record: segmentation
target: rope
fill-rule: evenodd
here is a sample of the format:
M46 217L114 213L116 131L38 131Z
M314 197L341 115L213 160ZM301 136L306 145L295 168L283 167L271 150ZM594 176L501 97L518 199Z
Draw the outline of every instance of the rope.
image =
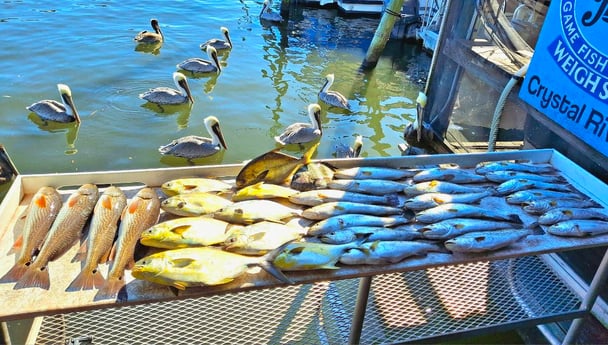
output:
M386 13L395 17L400 18L401 18L401 13L396 12L387 7L385 10L385 14Z

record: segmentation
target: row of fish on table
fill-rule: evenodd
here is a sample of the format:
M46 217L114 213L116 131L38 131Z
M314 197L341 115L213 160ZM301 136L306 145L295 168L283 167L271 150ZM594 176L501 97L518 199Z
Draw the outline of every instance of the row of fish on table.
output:
M197 75L222 72L222 68L218 55L218 51L229 51L234 47L227 27L220 27L224 39L214 38L200 44L200 48L207 53L209 59L197 58L189 58L176 65L177 70L172 76L176 89L165 87L159 87L151 89L139 95L142 100L160 105L176 105L195 102L189 86L187 77L179 71L185 71ZM211 138L191 135L178 138L165 145L159 146L158 151L163 155L169 155L191 159L206 157L227 149L227 145L221 130L219 119L215 116L207 116L204 120L204 125ZM65 84L57 84L62 102L51 100L41 100L25 108L44 120L60 122L81 122L81 118L75 106L70 88ZM318 104L313 103L308 106L309 123L297 122L287 127L284 132L275 137L275 141L281 145L306 143L320 138L322 133L321 122L321 109ZM319 100L336 107L351 110L348 100L345 96L338 92L330 89L334 81L334 74L327 74L325 83L318 93ZM161 45L165 39L157 19L151 19L151 25L154 31L143 31L137 34L134 39L138 45L156 46ZM266 0L259 15L261 21L278 23L283 21L279 14L271 11L271 3ZM337 155L348 154L338 149Z
M336 168L322 162L310 162L318 143L310 148L299 158L273 150L255 158L243 166L234 180L205 177L183 178L165 182L158 190L143 188L129 201L118 187L109 187L100 195L96 185L84 184L63 203L53 187L43 187L32 198L22 232L23 243L14 267L0 278L0 282L16 282L14 289L33 287L50 288L48 262L57 259L79 240L84 243L75 259L83 259L82 270L66 290L71 291L99 288L96 299L114 298L125 283L125 270L130 269L134 278L182 289L186 287L225 284L254 268L262 268L285 284L293 282L284 272L323 269L338 269L346 265L375 265L392 264L433 252L445 255L480 253L497 250L516 244L529 235L584 237L608 233L608 214L604 208L572 187L552 165L501 161L479 163L474 169L449 166L398 168L371 166ZM97 267L109 258L111 262L105 280ZM138 243L149 250L136 261L134 253ZM82 239L86 220L90 221L86 240ZM495 207L489 201L502 202L503 206Z

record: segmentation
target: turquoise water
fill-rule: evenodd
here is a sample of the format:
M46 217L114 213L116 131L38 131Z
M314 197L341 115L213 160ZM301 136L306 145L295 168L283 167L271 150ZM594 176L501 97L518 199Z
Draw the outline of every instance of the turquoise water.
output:
M189 135L207 135L202 120L209 115L218 116L229 150L211 157L194 160L197 165L241 162L276 147L273 138L292 122L307 122L306 106L312 102L318 102L317 93L324 83L326 74L335 73L336 81L333 87L348 97L355 110L350 114L323 105L323 134L316 158L331 157L337 142L352 143L356 134L363 135L363 156L385 156L400 155L397 144L401 142L403 130L415 114L415 99L422 85L416 82L421 72L426 70L431 59L415 44L390 41L375 70L364 73L357 72L379 21L378 18L344 18L335 10L301 7L292 11L288 21L280 26L265 27L257 20L262 1L182 1L159 2L109 1L38 1L34 4L18 1L3 1L0 12L0 143L4 144L20 173L43 173L166 167L192 164L184 159L160 156L156 148L178 137ZM174 87L171 75L177 63L191 57L206 57L198 45L205 40L220 36L219 26L228 26L235 48L223 58L224 69L220 76L188 79L196 102L191 106L157 108L138 98L140 93L157 86ZM59 99L56 83L65 83L71 87L75 103L82 119L81 125L45 123L24 108L41 99ZM150 30L150 18L158 18L166 40L159 51L137 51L133 38L140 30ZM299 156L302 151L298 146L288 146L283 151Z

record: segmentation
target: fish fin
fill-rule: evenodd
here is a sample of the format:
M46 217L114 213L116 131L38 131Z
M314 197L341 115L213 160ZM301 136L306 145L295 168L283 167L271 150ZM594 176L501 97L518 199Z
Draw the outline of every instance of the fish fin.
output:
M114 242L109 252L108 253L108 257L106 261L107 262L112 262L116 258L117 244L118 243Z
M432 197L431 200L437 204L442 204L446 203L446 200L440 197Z
M24 242L23 234L20 234L15 241L11 249L12 252L16 252L17 250L23 246L23 240Z
M304 249L303 247L296 247L290 250L289 251L289 255L298 255L302 253Z
M287 245L294 241L289 241L261 257L261 259L259 262L250 264L247 266L259 266L265 271L272 276L278 280L286 284L292 285L295 283L287 277L282 271L275 266L273 262L276 257L280 254Z
M101 256L99 260L99 262L100 264L104 264L108 262L111 252L111 247L110 249L106 251L106 253Z
M397 193L392 193L394 194L390 194L386 195L386 197L387 205L392 206L398 206L399 204L399 198Z
M262 239L266 236L266 232L259 232L254 234L250 237L255 241L258 241Z
M514 223L519 224L523 224L523 222L519 216L520 215L514 214L510 214L506 217L508 217L508 221Z
M17 262L5 275L0 278L0 283L4 283L15 282L21 279L23 275L24 275L28 268L29 263L24 263L24 264Z
M50 279L47 266L39 268L31 268L27 270L21 278L15 285L13 289L17 290L18 289L33 287L36 287L48 290L50 286Z
M183 290L182 291L186 290L186 284L182 282L177 282L177 281L172 283L172 287L174 287L179 290Z
M456 177L455 174L444 174L442 180L446 181L450 182L448 181L453 181L455 178Z
M79 249L72 259L71 262L80 262L86 259L87 249L87 242L89 242L85 239L79 248Z
M65 291L69 292L72 291L89 290L102 287L105 282L105 280L100 271L96 268L91 270L84 268L76 277L66 289Z
M94 297L94 301L106 299L115 299L117 296L120 290L125 284L124 280L121 278L109 278L105 283L99 290Z
M245 185L246 186L259 183L264 181L269 173L269 170L267 169L258 174L249 184Z
M182 268L186 267L190 265L194 262L196 262L196 260L189 258L177 258L179 259L171 260L172 265L175 267Z
M312 157L316 151L317 147L319 146L320 142L317 142L308 149L303 155L301 159L302 159L302 164L304 165L310 163Z
M474 236L474 241L477 242L481 242L485 240L486 238L486 236L476 236L475 238Z
M171 229L171 233L172 232L181 236L183 236L184 233L191 228L191 225L181 225L183 226L178 226L174 228Z

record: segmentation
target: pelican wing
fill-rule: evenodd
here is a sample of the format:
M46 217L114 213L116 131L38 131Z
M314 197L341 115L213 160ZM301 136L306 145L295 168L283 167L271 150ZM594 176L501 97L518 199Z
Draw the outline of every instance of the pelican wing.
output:
M198 136L186 136L172 141L172 142L159 148L159 152L164 155L171 155L190 159L204 157L217 153L220 149L219 145L213 145L211 139Z
M203 73L216 72L217 68L211 61L200 58L190 58L182 62L177 65L178 68L183 70L195 73Z
M284 145L287 144L305 143L317 139L321 134L321 130L314 128L311 124L303 123L294 123L286 128L285 132L274 138L277 142Z
M158 104L179 104L187 102L188 98L182 95L180 91L171 88L165 87L158 87L145 92L139 95L139 97L150 102Z
M59 122L70 122L74 121L74 117L67 114L65 106L61 103L57 101L53 100L43 100L35 103L25 108L26 109L37 114L41 118L45 120L49 120Z

